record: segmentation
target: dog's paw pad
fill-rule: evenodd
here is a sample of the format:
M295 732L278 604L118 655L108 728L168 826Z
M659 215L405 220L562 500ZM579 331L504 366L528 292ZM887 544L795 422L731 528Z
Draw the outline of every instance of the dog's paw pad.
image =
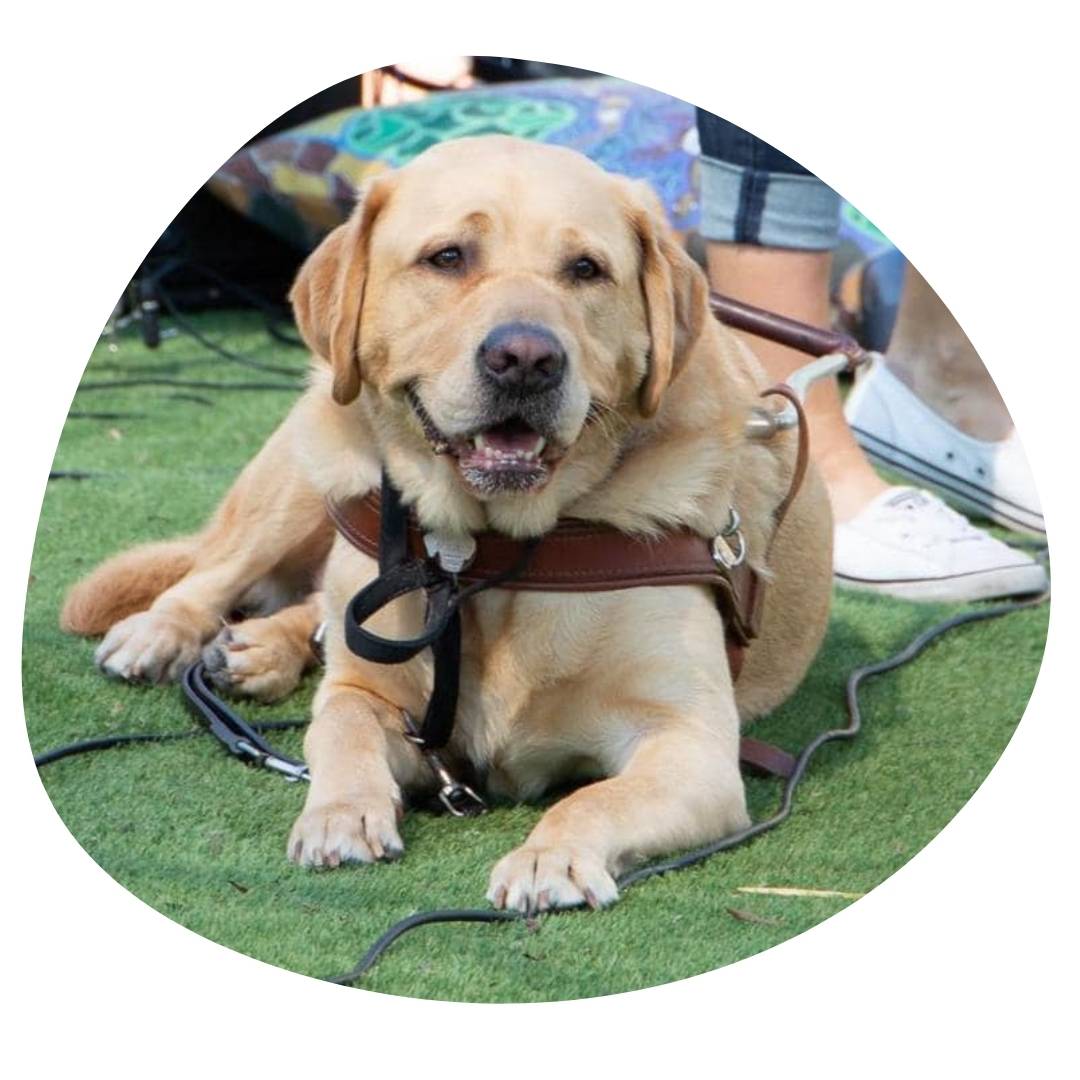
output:
M524 845L504 857L492 870L487 897L496 908L520 911L527 914L559 908L586 906L595 909L609 905L618 898L618 890L614 880L601 859L591 853L578 849Z
M395 860L403 854L404 847L397 829L397 813L394 803L388 800L385 804L337 802L305 810L294 825L288 841L287 856L296 864L311 868L335 868L346 862L368 863Z

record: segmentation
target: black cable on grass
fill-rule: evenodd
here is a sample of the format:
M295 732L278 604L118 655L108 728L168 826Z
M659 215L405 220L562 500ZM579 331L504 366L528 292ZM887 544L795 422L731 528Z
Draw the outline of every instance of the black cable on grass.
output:
M85 382L78 388L85 391L123 389L147 386L168 386L180 388L231 391L268 391L301 392L307 387L304 378L306 367L287 366L268 363L235 352L209 338L181 312L163 284L173 273L182 268L189 268L210 279L224 291L233 293L262 312L267 333L278 341L291 347L307 348L301 340L279 329L276 322L285 321L283 314L255 292L226 278L202 264L176 262L168 265L158 273L154 283L154 290L162 305L180 330L192 337L218 358L264 373L296 377L295 383L259 382L221 382L151 374ZM172 360L168 366L175 370L208 363L209 357L198 357L185 360ZM109 366L98 365L97 371L132 371L132 366L114 364ZM161 367L141 365L137 370L160 371ZM208 404L204 399L192 398L202 404Z
M1007 543L1012 547L1029 551L1037 559L1041 560L1048 556L1048 543L1045 538L1027 537L1014 537L1010 536Z
M80 419L104 421L137 420L147 419L148 415L144 413L130 412L96 412L73 410L67 414L67 419Z
M207 728L197 727L189 729L157 733L121 733L97 737L64 745L36 755L34 759L35 765L40 768L69 757L85 753L136 743L161 742L191 738L211 734ZM294 729L307 725L307 718L276 721L267 721L250 724L257 732Z
M445 909L416 914L400 921L392 926L377 939L352 970L338 976L326 977L321 980L339 985L349 985L370 970L381 956L396 940L409 931L420 926L446 922L466 923L471 922L491 923L517 921L523 917L522 913L484 909Z
M819 733L799 751L793 771L783 784L779 807L773 815L727 837L678 856L642 866L619 877L618 886L622 891L650 878L694 866L719 853L747 843L780 825L792 812L795 792L815 754L828 742L855 739L863 724L858 692L865 681L911 662L939 637L965 624L992 619L1046 603L1050 598L1048 593L1029 599L962 612L927 628L893 656L853 669L846 684L845 702L848 719L846 726ZM414 914L390 926L368 949L353 968L342 974L322 978L337 985L351 985L370 971L387 950L403 935L419 927L440 923L505 923L531 918L535 913L488 909L440 909ZM181 739L209 733L209 729L199 728L177 732L110 735L63 746L34 757L39 768L72 755L131 743ZM304 726L307 720L283 720L250 725L258 731Z
M262 313L266 330L269 335L281 343L297 349L307 349L306 343L300 338L280 329L281 324L292 325L292 320L287 308L274 305L259 293L228 278L212 268L204 264L188 261L184 265L213 281L224 291L231 293Z
M795 792L813 756L828 742L854 739L863 725L858 690L866 680L899 667L911 661L935 640L950 631L968 623L996 618L1042 604L1050 598L1048 593L1032 599L965 612L937 623L921 633L893 656L854 669L848 678L845 699L848 721L844 727L821 732L798 752L794 771L784 782L779 807L772 816L720 840L676 857L646 865L622 875L616 882L621 891L647 879L698 864L717 854L748 843L782 823L791 814ZM500 923L525 919L534 914L520 911L478 909L442 909L417 913L393 925L372 944L352 969L340 975L325 977L321 980L344 986L352 984L369 972L393 943L406 933L421 926L439 923L466 922Z
M93 369L96 374L138 377L144 375L170 377L187 377L187 373L195 369L221 370L221 358L217 355L208 353L200 355L183 358L159 359L149 363L123 362L111 362L98 359L93 362Z
M164 377L146 376L127 379L97 380L80 384L77 392L118 389L146 386L156 386L223 391L279 391L295 393L303 391L306 386L302 383L281 383L254 381L222 382L207 380L179 379Z
M158 285L158 295L163 305L175 324L183 331L212 352L229 362L241 365L263 373L290 376L301 376L305 370L294 366L283 366L253 359L225 348L207 336L187 318L177 307L159 280Z
M280 328L278 324L267 319L265 326L267 333L273 338L279 342L293 348L302 349L307 349L307 345L303 340L296 336L288 333Z

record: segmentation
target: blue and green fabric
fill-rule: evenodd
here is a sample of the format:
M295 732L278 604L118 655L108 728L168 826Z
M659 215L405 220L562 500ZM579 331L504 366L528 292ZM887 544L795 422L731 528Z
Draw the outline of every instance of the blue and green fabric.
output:
M505 83L434 94L419 101L390 107L342 110L243 148L220 168L208 183L212 191L234 208L304 250L311 250L330 229L345 220L355 200L355 190L365 178L403 165L434 143L464 136L501 133L577 149L606 169L649 182L661 199L674 228L691 233L699 223L698 148L694 108L688 103L644 86L607 77ZM868 255L889 243L850 207L845 207L842 234Z

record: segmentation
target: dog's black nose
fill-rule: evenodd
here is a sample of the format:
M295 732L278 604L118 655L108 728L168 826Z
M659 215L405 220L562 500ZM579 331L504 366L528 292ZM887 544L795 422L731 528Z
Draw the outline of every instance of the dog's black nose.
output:
M522 323L508 323L494 328L478 348L477 359L481 374L501 388L517 393L539 393L553 388L561 381L567 360L565 350L552 332L541 326Z

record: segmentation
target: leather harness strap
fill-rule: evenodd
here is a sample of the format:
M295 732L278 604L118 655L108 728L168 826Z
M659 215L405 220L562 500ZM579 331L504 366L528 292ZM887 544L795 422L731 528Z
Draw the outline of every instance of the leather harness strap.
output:
M605 591L652 585L701 584L715 588L732 636L740 646L748 644L759 630L762 590L760 577L745 561L729 570L716 563L709 540L687 530L671 531L657 541L620 532L607 525L565 519L534 546L528 564L511 579L503 581L502 587L515 590L572 592ZM329 502L328 511L338 529L351 544L372 557L378 557L382 502L378 491L342 502ZM521 559L524 542L494 532L474 534L477 549L471 562L457 574L463 585L503 579ZM410 516L407 538L407 555L418 560L426 557L423 531Z
M429 753L448 742L456 708L460 641L459 604L470 595L494 586L515 590L571 592L604 591L646 586L697 584L712 587L723 622L732 681L739 679L747 646L759 634L766 582L748 561L737 515L732 509L730 524L717 538L705 538L685 528L668 531L658 539L626 534L607 524L567 519L539 539L519 540L489 531L471 536L469 557L451 571L431 558L427 535L403 505L395 486L384 476L382 490L342 501L328 501L328 511L339 532L355 547L379 561L381 575L355 596L346 613L346 642L354 653L378 663L402 663L429 647L435 654L435 685L417 741ZM428 594L428 612L422 633L414 639L393 642L364 629L366 619L399 596L421 589ZM792 402L800 417L798 448L787 493L774 512L774 526L766 555L801 485L806 470L808 446L805 423L798 397L782 384L764 391L762 396L779 395ZM741 755L743 762L776 775L789 776L795 759L775 747L747 738ZM735 539L734 550L725 542L729 535Z

